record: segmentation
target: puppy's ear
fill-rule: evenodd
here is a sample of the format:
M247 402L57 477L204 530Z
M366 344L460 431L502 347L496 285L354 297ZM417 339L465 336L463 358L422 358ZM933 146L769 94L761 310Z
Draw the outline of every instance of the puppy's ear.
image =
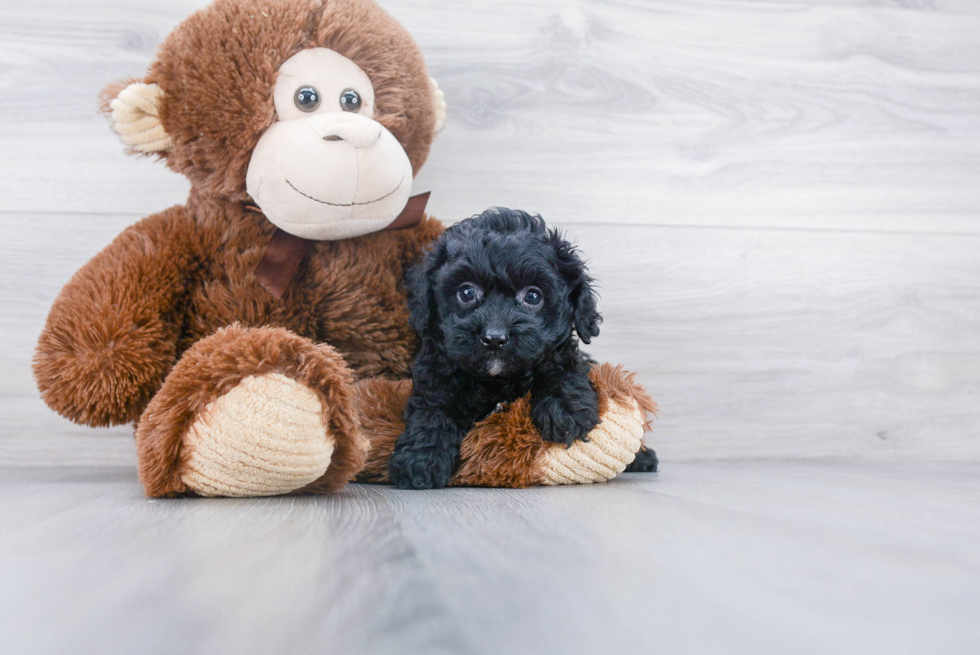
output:
M408 305L410 314L410 324L423 339L435 336L438 320L438 307L435 295L435 274L445 263L447 259L447 250L442 238L433 244L420 261L410 268L407 274Z
M570 300L573 310L573 324L581 340L586 344L590 343L592 338L599 335L599 328L602 318L597 309L597 296L593 287L593 278L588 274L588 270L576 248L562 236L558 230L549 230L547 240L556 253L559 271L570 290Z

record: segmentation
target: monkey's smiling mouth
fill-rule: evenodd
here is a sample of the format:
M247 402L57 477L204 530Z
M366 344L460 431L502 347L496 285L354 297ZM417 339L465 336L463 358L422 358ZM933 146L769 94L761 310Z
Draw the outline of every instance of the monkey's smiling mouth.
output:
M403 176L396 187L386 194L380 197L370 201L346 203L333 203L317 199L299 190L287 179L285 181L294 191L307 198L321 204L338 207L346 207L359 206L371 204L381 201L398 191L404 182L406 176Z

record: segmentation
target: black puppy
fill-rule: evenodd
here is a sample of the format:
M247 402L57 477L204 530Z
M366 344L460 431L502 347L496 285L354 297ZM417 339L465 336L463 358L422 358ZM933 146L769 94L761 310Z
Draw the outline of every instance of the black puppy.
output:
M413 392L405 411L406 429L399 437L388 467L392 482L402 489L442 488L450 481L458 458L460 443L475 422L489 415L500 402L510 402L531 391L531 417L545 440L571 445L575 439L582 439L599 423L598 398L588 379L589 359L578 351L578 338L587 343L599 333L600 317L587 269L573 246L539 216L498 207L448 228L420 263L408 273L410 320L423 341L413 366Z

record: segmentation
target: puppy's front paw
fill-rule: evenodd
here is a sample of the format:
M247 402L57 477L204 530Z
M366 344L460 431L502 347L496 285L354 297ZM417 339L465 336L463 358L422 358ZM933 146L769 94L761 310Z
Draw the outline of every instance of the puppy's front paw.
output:
M448 484L453 474L454 462L454 457L443 448L412 448L396 449L389 460L389 476L393 484L401 489L424 489L443 488Z
M531 417L544 440L569 446L576 440L584 440L590 431L599 423L598 398L579 398L548 396L537 401L532 408Z

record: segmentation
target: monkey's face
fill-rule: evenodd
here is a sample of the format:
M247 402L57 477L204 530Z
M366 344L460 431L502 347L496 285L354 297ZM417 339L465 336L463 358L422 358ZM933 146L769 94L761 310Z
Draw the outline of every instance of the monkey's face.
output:
M291 234L318 240L349 238L386 228L399 216L409 198L413 178L427 158L432 141L446 120L444 96L429 73L419 48L405 29L372 0L278 0L260 3L240 0L216 0L181 23L159 46L157 57L144 78L111 85L103 91L104 106L122 140L136 152L160 156L172 170L188 177L194 197L258 205L270 221Z
M319 240L348 238L382 230L398 216L411 194L413 170L406 152L393 134L373 118L375 94L370 78L353 61L328 48L311 48L297 53L281 65L274 87L274 101L278 119L261 137L252 154L246 176L247 191L270 221L285 231L304 238Z

